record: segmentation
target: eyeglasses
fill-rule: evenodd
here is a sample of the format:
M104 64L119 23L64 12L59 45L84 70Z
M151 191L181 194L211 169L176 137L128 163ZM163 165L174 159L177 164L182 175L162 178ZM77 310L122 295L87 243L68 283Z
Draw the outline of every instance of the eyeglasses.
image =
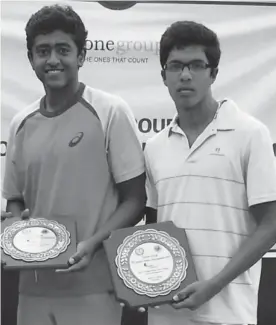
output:
M174 72L178 73L183 71L185 67L188 67L189 71L193 73L197 73L207 69L207 68L211 67L211 65L204 62L204 61L199 60L195 60L187 63L185 63L178 61L173 61L166 64L165 63L164 69L170 72Z

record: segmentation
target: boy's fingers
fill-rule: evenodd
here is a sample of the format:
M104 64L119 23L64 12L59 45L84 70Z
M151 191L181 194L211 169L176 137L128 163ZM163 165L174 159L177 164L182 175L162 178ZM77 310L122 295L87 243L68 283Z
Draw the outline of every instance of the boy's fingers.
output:
M10 212L1 211L1 220L6 220L4 219L9 218L13 217L12 213Z
M29 213L30 215L29 209L25 209L21 214L21 219L24 219L22 220L27 219L29 218Z

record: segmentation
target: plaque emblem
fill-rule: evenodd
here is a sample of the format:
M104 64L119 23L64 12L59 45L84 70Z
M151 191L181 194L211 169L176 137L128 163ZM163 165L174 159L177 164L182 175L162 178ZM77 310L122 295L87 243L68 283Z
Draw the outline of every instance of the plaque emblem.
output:
M168 295L172 291L178 288L183 280L186 278L186 272L188 267L188 263L185 250L179 243L177 239L169 235L167 232L154 229L148 229L144 230L139 230L126 237L123 242L118 248L115 263L117 267L117 273L127 287L133 290L140 295L145 295L152 298L155 297Z
M42 218L35 219L31 219L18 221L7 227L1 235L1 246L5 254L10 255L13 259L20 260L27 262L35 262L45 261L56 257L66 250L70 242L70 233L65 226L55 221Z

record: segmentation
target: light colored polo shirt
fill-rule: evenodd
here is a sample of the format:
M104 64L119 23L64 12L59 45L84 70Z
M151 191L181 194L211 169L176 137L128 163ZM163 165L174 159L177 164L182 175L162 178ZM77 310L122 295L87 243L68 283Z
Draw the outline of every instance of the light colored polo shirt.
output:
M158 210L158 222L172 220L179 228L185 228L199 280L206 280L211 278L221 271L231 258L239 249L242 244L256 229L256 224L253 217L249 211L249 207L257 204L276 200L276 176L275 159L272 147L272 142L267 128L260 122L238 109L236 105L230 100L224 100L218 112L217 118L211 122L190 148L186 136L178 125L176 116L169 126L156 135L147 142L145 150L147 176L148 206ZM193 320L232 324L255 324L257 313L257 299L261 268L261 260L247 271L239 276L217 295L193 313Z
M30 209L31 217L43 217L59 221L59 217L66 217L76 222L78 242L86 239L96 232L105 222L111 218L118 206L119 202L116 184L136 177L144 172L144 159L142 149L136 133L136 123L131 111L125 102L120 98L80 84L79 92L58 112L46 112L44 98L36 102L14 118L11 124L3 189L3 196L8 200L18 198L24 200L26 207ZM58 274L51 270L38 270L37 283L33 271L22 271L20 277L20 292L25 294L47 296L60 296L81 295L107 291L112 289L106 258L102 248L95 255L90 265L85 271L68 274Z

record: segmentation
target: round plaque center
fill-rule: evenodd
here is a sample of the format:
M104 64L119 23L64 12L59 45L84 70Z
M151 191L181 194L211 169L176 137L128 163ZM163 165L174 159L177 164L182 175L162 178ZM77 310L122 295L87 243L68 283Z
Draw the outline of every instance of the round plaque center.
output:
M134 276L141 281L148 284L157 284L167 280L171 275L173 271L174 267L174 260L172 255L170 251L164 246L158 243L152 242L147 242L149 243L144 243L136 247L133 251L130 256L129 261L130 268Z
M13 241L13 245L19 250L30 253L42 253L47 251L51 249L56 245L57 239L55 233L51 230L47 228L43 227L28 227L21 230L14 236Z

